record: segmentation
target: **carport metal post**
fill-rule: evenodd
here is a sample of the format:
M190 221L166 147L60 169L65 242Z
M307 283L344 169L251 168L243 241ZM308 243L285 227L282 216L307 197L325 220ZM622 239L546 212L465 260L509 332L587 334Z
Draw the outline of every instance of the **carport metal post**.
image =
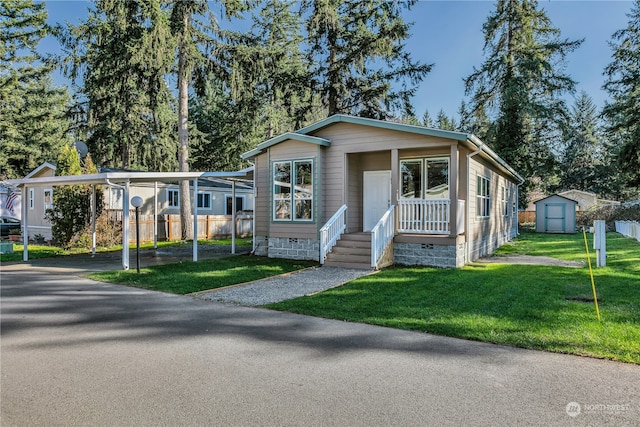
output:
M194 219L193 230L193 260L195 263L198 259L198 245L197 241L198 237L198 201L197 197L198 193L198 180L196 177L193 181L193 186L194 190L193 191L194 195L193 200L193 215Z
M153 231L154 239L154 249L158 248L157 242L158 243L157 223L158 209L158 182L154 180L154 204L153 217L154 215L153 221L154 233Z
M92 187L91 210L92 238L92 249L91 253L94 254L96 253L96 208L97 210L96 203L96 187L95 183Z
M29 202L28 197L27 199L28 189L26 185L22 189L22 199L21 203L22 217L21 219L22 223L21 225L23 241L23 261L28 261L28 209L27 205Z
M236 183L234 179L232 182L232 221L231 230L232 242L231 253L234 254L236 253L236 246L235 242L236 234Z
M129 270L129 191L130 183L128 179L123 188L123 217L122 222L123 233L122 244L122 266L124 270Z

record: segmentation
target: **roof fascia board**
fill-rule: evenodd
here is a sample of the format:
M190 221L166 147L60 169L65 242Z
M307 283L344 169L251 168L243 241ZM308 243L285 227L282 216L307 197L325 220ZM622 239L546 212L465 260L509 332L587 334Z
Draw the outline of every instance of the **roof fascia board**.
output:
M31 178L25 178L14 181L16 185L21 186L71 185L92 184L101 184L108 185L107 181L118 182L169 182L179 180L205 178L209 177L223 179L228 178L230 179L243 177L247 175L248 171L238 171L236 172L109 172L97 174L62 176Z
M337 114L329 117L316 123L296 131L296 133L307 134L315 131L335 123L347 123L398 131L449 139L453 139L459 141L464 141L469 138L469 134L461 132L442 130L400 123L391 122L354 116Z
M35 169L25 176L25 178L30 178L32 177L41 171L46 168L48 168L54 171L56 170L56 166L48 162L44 162L39 166Z
M307 143L315 144L321 146L330 146L330 141L326 139L299 133L297 132L288 132L259 144L256 148L241 155L241 158L246 159L254 157L259 154L260 154L266 149L287 140L294 140Z
M525 179L519 174L503 159L483 142L475 135L471 134L466 141L466 142L471 144L473 148L481 150L493 163L497 165L510 174L520 182L520 184L524 183Z

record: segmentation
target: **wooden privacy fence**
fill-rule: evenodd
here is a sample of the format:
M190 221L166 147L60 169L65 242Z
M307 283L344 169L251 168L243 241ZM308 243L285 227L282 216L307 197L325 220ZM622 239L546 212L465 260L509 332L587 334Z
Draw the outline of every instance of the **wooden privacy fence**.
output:
M204 239L227 238L231 237L232 231L232 217L225 215L198 215L198 239ZM166 241L181 240L181 224L179 215L157 215L157 229L158 241ZM253 213L243 213L236 216L236 237L249 237L252 235ZM140 240L144 242L154 240L154 224L153 215L140 215ZM135 242L135 211L130 212L130 240ZM122 212L118 210L109 211L109 218L113 221L122 221ZM189 220L193 223L193 217Z

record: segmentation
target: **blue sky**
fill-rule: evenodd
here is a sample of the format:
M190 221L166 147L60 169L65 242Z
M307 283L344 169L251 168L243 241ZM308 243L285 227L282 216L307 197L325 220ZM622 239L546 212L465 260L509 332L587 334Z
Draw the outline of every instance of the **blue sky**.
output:
M463 79L473 72L473 67L479 67L484 60L482 50L484 43L482 26L494 8L494 2L481 0L469 1L448 0L444 1L419 1L405 16L406 22L414 22L411 39L407 41L407 49L414 58L426 63L435 63L434 67L420 85L412 103L419 118L427 109L433 118L441 108L449 115L456 115L461 102L464 98L464 88ZM585 38L583 45L567 57L566 71L577 83L577 93L584 89L600 108L608 96L601 88L604 82L603 69L611 60L611 49L608 44L614 32L625 27L628 20L627 15L633 5L632 1L577 1L556 0L552 1L539 1L539 5L545 10L553 26L561 30L561 37L572 40ZM46 2L51 23L67 21L73 23L85 18L90 3L86 1L50 0ZM49 39L41 43L40 50L52 52L59 50L56 41ZM67 84L61 79L56 80L62 84Z

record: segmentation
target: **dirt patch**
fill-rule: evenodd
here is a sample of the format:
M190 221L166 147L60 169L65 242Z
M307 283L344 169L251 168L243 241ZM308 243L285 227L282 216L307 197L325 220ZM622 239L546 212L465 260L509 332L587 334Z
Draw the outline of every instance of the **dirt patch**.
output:
M492 256L478 259L474 262L482 264L513 264L538 265L559 266L573 268L582 268L585 264L584 262L568 261L550 257L544 256L516 255L500 255L496 256Z

